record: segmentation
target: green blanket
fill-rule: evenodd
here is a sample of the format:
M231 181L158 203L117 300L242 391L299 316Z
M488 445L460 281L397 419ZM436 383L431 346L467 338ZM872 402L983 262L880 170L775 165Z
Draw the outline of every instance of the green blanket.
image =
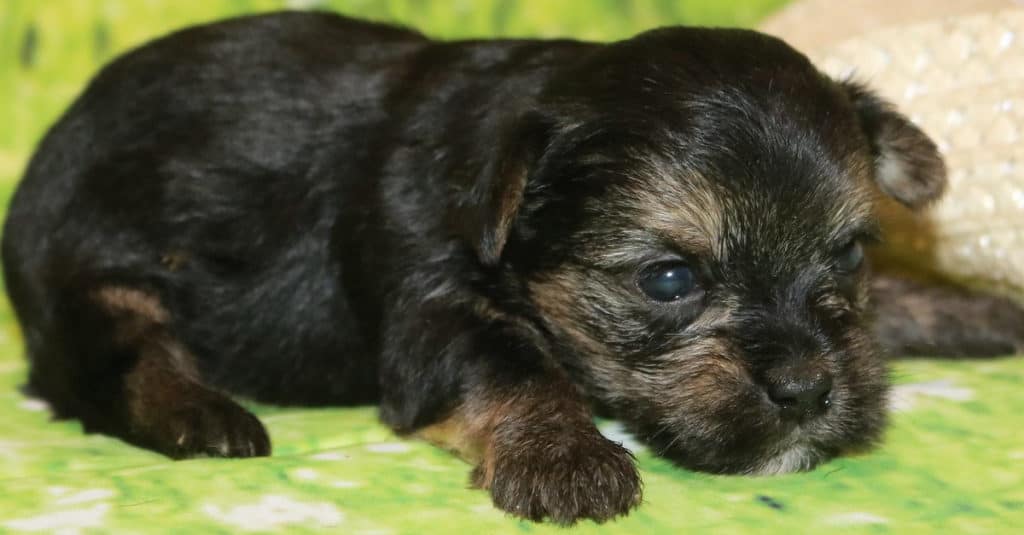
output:
M402 441L376 422L373 408L300 410L253 406L270 430L276 452L271 459L173 461L107 437L83 435L77 422L51 422L45 405L18 393L26 375L19 336L6 301L0 300L0 532L115 533L321 532L328 528L345 533L562 532L557 528L514 520L493 509L485 493L467 488L468 465L423 443ZM613 422L602 422L603 430L636 450L645 482L645 503L629 517L606 525L580 524L573 532L640 533L709 530L723 533L830 530L858 532L1013 532L1024 524L1024 360L1015 358L968 362L913 361L896 364L893 421L883 446L859 457L838 459L809 473L767 478L713 476L684 471L650 455L624 437ZM8 0L0 8L0 103L0 140L0 199L4 204L33 142L79 89L86 76L115 51L174 26L253 8L275 7L281 2L209 0L203 3L145 2L27 2ZM397 18L442 35L568 34L600 38L622 37L646 26L676 22L750 23L777 1L746 2L744 11L733 11L713 1L559 2L545 12L543 1L430 3L410 1L369 2L352 0L332 3L352 13Z
M44 404L23 397L15 388L25 377L17 340L8 314L0 345L0 532L90 530L96 533L157 532L201 533L254 531L315 532L336 526L348 533L483 533L556 532L560 529L512 520L493 508L486 493L467 488L468 465L426 444L399 440L376 421L373 408L301 410L253 407L267 425L276 448L273 458L249 460L204 459L174 462L107 437L83 435L77 422L51 422ZM894 422L882 447L860 457L838 459L809 473L767 478L705 475L680 470L636 447L645 483L644 505L628 517L606 525L582 524L574 531L631 534L706 529L729 533L774 531L795 533L834 528L852 532L933 533L1013 532L1011 526L1024 526L1024 444L1022 428L1024 365L1019 357L982 362L910 362L897 365ZM614 424L604 423L604 431L621 438Z

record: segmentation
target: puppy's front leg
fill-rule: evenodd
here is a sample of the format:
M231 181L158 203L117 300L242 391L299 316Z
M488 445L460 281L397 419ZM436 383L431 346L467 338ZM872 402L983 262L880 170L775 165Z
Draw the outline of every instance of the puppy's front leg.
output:
M451 450L475 464L471 483L490 492L496 506L519 517L568 524L587 518L600 522L625 513L639 503L641 492L639 477L631 453L600 435L594 424L588 407L561 370L548 359L526 330L510 321L461 306L449 307L427 306L401 314L404 320L390 325L382 371L383 389L382 417L401 434L413 434Z

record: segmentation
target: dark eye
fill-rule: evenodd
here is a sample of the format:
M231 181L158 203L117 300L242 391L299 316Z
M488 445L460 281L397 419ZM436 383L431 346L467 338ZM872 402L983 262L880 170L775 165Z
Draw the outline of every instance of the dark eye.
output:
M841 250L836 257L835 261L835 265L838 270L849 273L856 271L863 264L864 258L864 251L860 242L855 240Z
M656 301L667 302L678 300L694 290L696 284L691 270L686 266L680 263L663 263L650 267L641 273L638 280L638 285L645 294Z

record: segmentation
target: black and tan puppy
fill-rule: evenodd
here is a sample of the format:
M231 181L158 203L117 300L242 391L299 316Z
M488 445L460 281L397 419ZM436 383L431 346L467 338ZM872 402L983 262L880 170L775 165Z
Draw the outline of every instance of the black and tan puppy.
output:
M876 237L872 200L879 190L914 208L939 196L945 180L942 161L924 134L861 86L830 80L780 40L748 31L668 28L607 45L568 41L431 41L412 31L321 14L288 13L240 19L181 31L129 53L106 67L42 142L11 205L2 243L5 276L31 359L30 387L62 416L174 457L268 455L271 444L261 422L227 396L234 394L282 404L380 403L382 420L403 435L414 434L458 451L475 464L473 483L490 491L497 506L516 515L565 523L618 516L639 503L641 485L630 453L600 435L591 420L595 409L620 418L657 452L686 467L715 472L775 473L802 469L877 439L885 421L886 368L871 332L877 328L889 348L944 353L999 353L1021 348L1022 313L1006 301L887 280L882 322L871 324L862 244ZM959 319L947 307L964 305L983 312Z

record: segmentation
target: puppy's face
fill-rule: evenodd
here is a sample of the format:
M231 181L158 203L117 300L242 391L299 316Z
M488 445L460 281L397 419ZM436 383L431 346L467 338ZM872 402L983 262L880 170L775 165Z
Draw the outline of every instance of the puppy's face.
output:
M572 101L572 118L554 138L527 186L507 253L528 274L529 297L562 362L589 396L626 422L659 453L691 468L715 472L778 473L809 468L835 454L869 444L879 436L885 417L886 369L868 334L864 244L877 237L871 200L882 190L915 207L941 192L943 168L931 142L907 121L860 88L827 80L785 44L746 32L733 33L701 49L701 39L664 32L630 53L649 60L624 67L615 55L587 67L602 74L584 89L572 84L558 102ZM662 52L672 43L687 54ZM746 51L763 61L743 60ZM682 48L679 38L698 43Z
M576 207L557 265L538 272L531 285L532 297L554 337L563 342L559 353L590 395L624 419L660 453L696 469L733 472L780 472L807 468L845 448L862 445L877 436L884 418L885 366L873 348L865 325L866 288L862 244L874 236L866 158L853 155L825 167L798 160L802 155L750 138L738 157L721 152L712 163L636 150L636 160L620 154L608 170L596 163L590 172L618 175L602 178L613 184Z

